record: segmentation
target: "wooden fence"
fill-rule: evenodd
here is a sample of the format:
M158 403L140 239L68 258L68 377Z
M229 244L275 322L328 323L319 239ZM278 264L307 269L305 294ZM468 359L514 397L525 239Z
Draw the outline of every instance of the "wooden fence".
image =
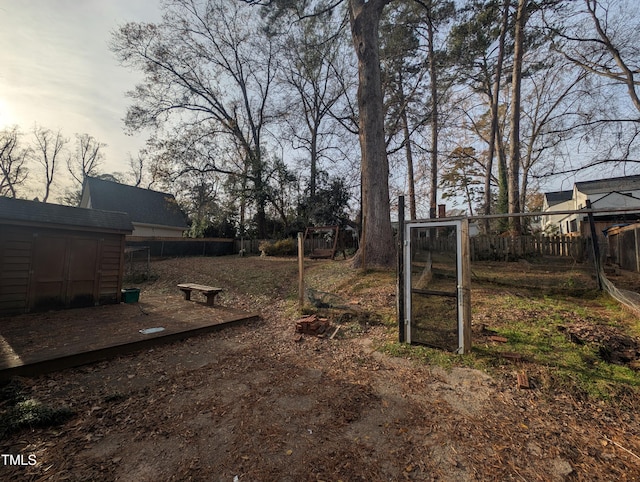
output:
M550 237L520 236L515 237L507 236L483 236L471 237L471 252L472 260L504 260L517 259L530 256L546 256L569 257L579 260L583 260L586 252L586 242L585 238L573 236L554 236Z
M471 261L492 260L506 261L535 256L546 256L569 257L580 261L584 259L587 253L587 240L581 237L569 236L538 237L534 236L519 236L515 237L507 236L478 235L470 238ZM416 240L412 240L412 244L418 241L423 249L430 249L440 251L455 251L455 238L447 236L432 238L423 238Z
M607 232L608 261L618 265L623 269L627 270L640 272L640 224L633 224L628 226L611 229Z

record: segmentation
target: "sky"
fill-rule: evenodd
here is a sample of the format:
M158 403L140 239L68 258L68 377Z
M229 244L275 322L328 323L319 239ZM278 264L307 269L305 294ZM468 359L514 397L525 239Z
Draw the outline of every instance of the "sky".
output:
M74 133L88 133L106 145L103 172L127 171L128 152L135 156L146 140L144 134L129 136L125 134L123 121L129 101L124 94L133 88L140 76L120 66L108 47L112 31L127 21L156 22L160 20L159 0L0 0L0 129L17 124L25 132L32 131L34 124L56 131L60 129L65 137L74 141Z

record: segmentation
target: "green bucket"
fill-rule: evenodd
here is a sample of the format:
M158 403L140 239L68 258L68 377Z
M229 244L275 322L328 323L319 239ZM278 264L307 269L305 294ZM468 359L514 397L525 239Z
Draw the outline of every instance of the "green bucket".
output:
M121 290L122 296L122 302L127 303L137 303L139 300L140 289L138 288L127 288Z

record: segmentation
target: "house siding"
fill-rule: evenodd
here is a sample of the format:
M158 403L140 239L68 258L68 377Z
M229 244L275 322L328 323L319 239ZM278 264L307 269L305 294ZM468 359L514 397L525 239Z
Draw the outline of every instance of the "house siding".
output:
M182 238L184 230L183 228L177 228L158 226L153 226L133 222L134 230L131 236L144 237L163 237Z
M31 268L31 257L33 245L33 238L27 230L20 228L4 226L0 233L0 313L7 312L21 312L26 310L29 290L29 275Z

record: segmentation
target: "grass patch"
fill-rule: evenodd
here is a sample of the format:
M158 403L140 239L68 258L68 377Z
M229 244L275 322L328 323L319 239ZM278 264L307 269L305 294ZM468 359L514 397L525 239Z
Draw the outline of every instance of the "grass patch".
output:
M441 350L419 345L409 345L404 343L394 342L386 342L377 347L380 351L391 356L410 359L423 364L434 365L449 369L456 365L456 360L457 356L453 356L451 353Z
M0 439L8 435L26 428L55 426L63 423L75 414L69 407L53 408L48 406L35 399L29 397L20 383L14 380L5 385L0 391Z
M640 374L627 366L608 363L601 358L602 345L595 343L576 343L565 331L568 326L577 325L596 327L600 325L615 328L622 333L626 333L631 320L616 306L611 306L606 296L586 300L578 298L545 296L541 297L507 296L495 298L493 303L485 305L485 310L492 308L495 314L490 323L491 329L508 340L505 344L488 343L478 344L473 348L482 358L491 360L497 369L505 364L500 355L506 352L519 354L523 357L522 368L535 374L538 388L551 392L561 390L600 400L609 400L631 391L640 393Z
M574 324L605 325L632 336L640 331L640 323L608 296L589 290L579 290L576 280L583 273L563 273L560 269L550 273L544 273L544 289L535 290L483 288L473 291L472 300L475 328L472 352L462 356L446 351L419 345L411 346L397 342L397 327L395 317L395 304L373 308L388 327L385 340L378 340L377 349L389 355L411 359L417 362L449 369L453 367L466 367L478 369L511 379L515 370L525 370L530 376L536 388L551 396L560 391L584 398L599 400L619 400L632 393L640 396L640 373L626 366L609 363L601 359L601 347L595 343L577 344L567 335L565 328ZM325 288L349 297L365 296L367 300L374 300L378 293L395 289L395 273L388 271L360 272L331 264L323 264L313 273L314 279ZM480 323L484 324L498 335L507 338L507 343L495 343L477 334ZM505 353L518 353L523 361L513 362L504 357ZM493 268L492 275L496 280L500 280L501 270ZM519 284L524 280L519 272L516 277ZM436 313L431 308L428 314Z

